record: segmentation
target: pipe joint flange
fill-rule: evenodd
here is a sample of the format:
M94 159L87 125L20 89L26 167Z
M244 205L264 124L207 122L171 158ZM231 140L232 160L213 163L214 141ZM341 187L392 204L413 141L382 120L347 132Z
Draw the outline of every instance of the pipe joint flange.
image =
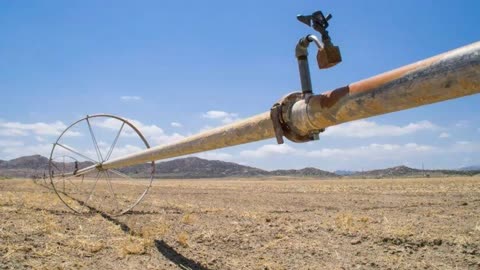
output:
M304 94L301 92L293 92L283 97L277 102L273 105L270 111L271 121L272 119L276 139L278 144L283 144L284 142L283 137L285 137L291 141L300 143L301 142L306 142L318 139L318 133L314 134L310 134L304 135L299 133L290 123L290 115L292 106L298 101L301 100L308 99L311 94Z

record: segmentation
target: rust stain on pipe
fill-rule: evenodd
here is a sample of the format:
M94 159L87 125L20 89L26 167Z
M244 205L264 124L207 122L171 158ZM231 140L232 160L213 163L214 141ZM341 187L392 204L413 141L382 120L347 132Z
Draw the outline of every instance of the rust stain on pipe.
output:
M349 86L345 86L335 90L321 94L322 95L316 95L311 97L311 102L319 104L322 108L329 108L333 106L343 97L349 94L350 92L350 88Z
M370 78L353 83L348 86L352 94L359 93L372 89L377 88L385 84L400 78L404 76L410 72L416 70L420 68L425 68L431 65L439 60L450 52L448 52L435 56L429 58L415 63L400 67L400 68L377 75Z

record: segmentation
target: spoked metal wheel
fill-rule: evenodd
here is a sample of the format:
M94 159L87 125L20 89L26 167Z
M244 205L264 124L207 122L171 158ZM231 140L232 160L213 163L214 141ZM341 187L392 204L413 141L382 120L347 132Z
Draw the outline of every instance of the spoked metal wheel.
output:
M78 213L87 213L91 211L97 211L114 216L120 215L129 211L134 207L144 198L152 184L155 171L155 163L153 162L116 169L102 169L102 164L112 158L145 149L150 147L144 136L130 121L113 115L98 114L88 116L79 120L68 127L59 137L53 146L49 161L49 171L50 183L61 201L69 208Z

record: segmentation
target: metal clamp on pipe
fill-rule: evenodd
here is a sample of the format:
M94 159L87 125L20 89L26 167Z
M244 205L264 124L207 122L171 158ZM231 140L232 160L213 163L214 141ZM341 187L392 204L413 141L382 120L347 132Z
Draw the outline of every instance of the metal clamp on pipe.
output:
M273 105L270 111L270 115L273 123L273 127L275 132L275 136L278 144L283 144L284 142L283 137L285 137L291 141L296 142L306 142L314 140L318 140L318 133L321 131L316 131L311 133L307 135L303 135L293 127L290 123L290 115L292 110L292 106L298 101L302 100L311 96L310 94L306 96L301 92L293 92L281 98L278 102Z

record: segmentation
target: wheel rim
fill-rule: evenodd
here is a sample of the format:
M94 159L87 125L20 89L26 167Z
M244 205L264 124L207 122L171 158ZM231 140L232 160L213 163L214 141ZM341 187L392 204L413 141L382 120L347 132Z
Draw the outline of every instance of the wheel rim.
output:
M96 114L87 116L73 123L63 131L53 145L49 160L49 173L50 183L57 195L64 204L73 211L79 213L85 213L96 211L115 216L124 214L130 211L144 199L153 182L155 167L154 161L148 163L120 169L101 169L101 166L96 166L96 170L81 176L75 175L76 170L93 165L99 165L108 160L117 152L121 152L119 140L135 143L126 145L133 149L150 148L149 144L141 132L128 120L114 115L104 114ZM97 139L100 133L111 137L109 144ZM81 134L86 137L80 138L81 144L77 144L80 140L67 141L73 134ZM93 147L93 151L88 148L89 143Z

